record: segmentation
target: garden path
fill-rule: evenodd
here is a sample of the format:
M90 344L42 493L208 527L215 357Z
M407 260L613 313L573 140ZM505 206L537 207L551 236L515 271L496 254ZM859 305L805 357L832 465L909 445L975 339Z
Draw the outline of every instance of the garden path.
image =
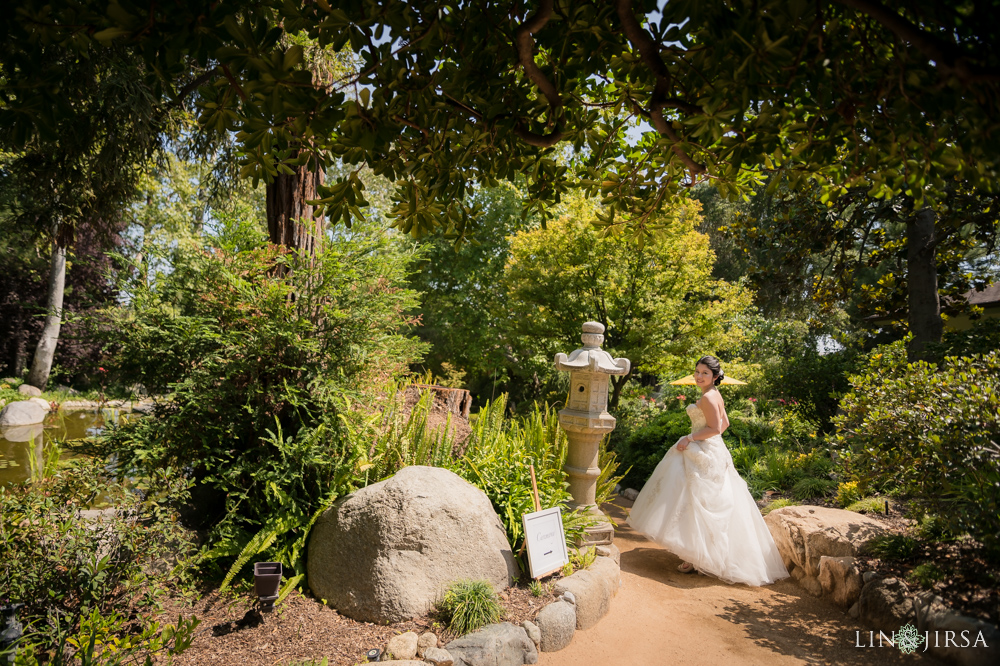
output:
M539 666L579 666L625 664L657 666L666 664L743 666L750 665L833 664L855 666L902 664L939 664L938 660L918 654L905 656L893 647L856 648L856 631L860 631L862 641L867 644L869 631L830 603L812 597L789 579L761 588L727 584L707 576L681 574L675 569L681 560L625 525L625 509L632 503L619 498L619 506L605 507L619 525L614 542L621 551L622 588L612 602L610 614L589 630L576 632L571 645L558 653L540 653Z

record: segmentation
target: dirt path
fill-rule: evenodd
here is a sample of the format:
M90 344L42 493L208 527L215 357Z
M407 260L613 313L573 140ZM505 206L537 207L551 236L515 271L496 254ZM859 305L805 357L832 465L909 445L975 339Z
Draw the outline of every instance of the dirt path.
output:
M919 655L904 656L894 647L856 648L856 631L861 631L862 641L867 644L868 630L831 604L812 597L788 579L763 588L726 584L707 576L681 574L675 570L681 560L627 527L623 508L613 507L610 513L619 524L614 542L620 550L623 586L612 603L611 612L596 627L576 633L570 646L558 653L540 653L539 666L578 666L620 664L657 666L663 664L740 666L745 665L830 664L857 666L888 664L940 664L937 660ZM620 499L622 506L632 504Z

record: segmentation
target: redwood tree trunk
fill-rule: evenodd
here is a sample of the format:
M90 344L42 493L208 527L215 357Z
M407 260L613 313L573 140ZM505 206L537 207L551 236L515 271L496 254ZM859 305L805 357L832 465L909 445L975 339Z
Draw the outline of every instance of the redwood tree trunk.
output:
M50 272L48 288L47 313L40 339L36 348L31 369L26 381L28 384L43 390L47 384L51 370L60 332L66 274L66 245L60 234L56 234L50 262Z
M323 182L323 172L312 165L295 166L294 175L280 174L266 186L266 211L269 239L272 243L295 249L309 255L315 255L321 247L323 236L323 217L315 214L314 207L305 202L318 198L317 189Z
M925 208L917 213L908 223L907 248L907 271L909 326L912 337L908 350L908 361L927 360L926 345L932 342L940 342L943 334L943 323L940 312L940 303L935 255L936 249L935 224L937 216L931 209Z

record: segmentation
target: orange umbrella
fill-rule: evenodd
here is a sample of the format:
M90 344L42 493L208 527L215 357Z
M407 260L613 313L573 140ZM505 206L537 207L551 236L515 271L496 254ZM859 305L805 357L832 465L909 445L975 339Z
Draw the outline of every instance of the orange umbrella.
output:
M670 382L671 385L696 385L696 383L693 374L681 378L677 380ZM721 385L746 385L747 383L727 376L721 381Z

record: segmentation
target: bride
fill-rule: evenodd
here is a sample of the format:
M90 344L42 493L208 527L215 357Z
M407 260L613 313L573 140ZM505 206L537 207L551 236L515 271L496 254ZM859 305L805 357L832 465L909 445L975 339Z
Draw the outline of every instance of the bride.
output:
M697 361L694 378L703 395L695 404L688 405L687 411L692 423L692 434L683 437L666 453L637 497L627 523L685 560L678 568L683 574L696 570L715 576L729 583L743 583L754 586L768 584L789 575L766 525L744 481L735 470L731 456L721 436L730 424L721 395L716 387L725 376L716 357L706 356Z

